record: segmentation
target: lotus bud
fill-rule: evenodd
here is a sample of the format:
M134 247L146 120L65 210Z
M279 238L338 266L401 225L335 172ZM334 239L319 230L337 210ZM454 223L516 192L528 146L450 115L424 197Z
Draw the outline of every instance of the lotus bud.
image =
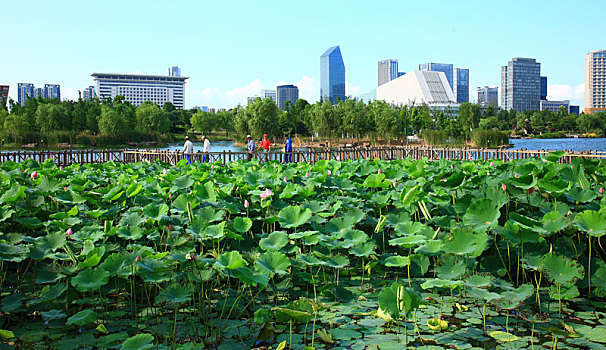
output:
M397 180L394 180L393 183L393 187L397 187Z
M504 191L506 191L507 187L503 182L501 186Z
M64 190L66 193L67 189L67 186L64 186Z
M514 178L519 178L519 174L517 173L516 172L514 176L516 177Z
M490 176L490 172L488 170L487 175Z
M604 192L604 188L602 187L600 187L599 192L601 194L605 193Z
M490 166L493 167L494 165L494 163L492 162L490 162Z
M277 165L274 163L273 165L276 170L277 166Z
M380 168L378 170L378 174L382 174L380 173L382 172Z
M528 189L528 194L532 194L534 191L534 187L532 187Z
M214 170L214 165L211 165L211 170Z
M250 205L248 200L245 200L244 202L244 206L245 208L249 208L249 204Z
M60 166L59 169L61 171L63 171L63 166Z
M197 257L195 253L192 253L191 255L191 259L195 261L197 260Z
M137 256L135 260L137 262L141 261L140 260L140 256Z
M327 176L331 176L331 170L328 170L327 174L329 175Z
M309 172L308 170L305 174L305 177L308 178L309 176Z
M66 236L69 236L73 235L73 231L72 228L68 228L66 231Z
M34 179L38 176L38 175L37 171L35 171L31 174L31 178Z
M169 222L168 227L169 232L171 229L172 231L172 226Z
M338 217L336 213L334 214L334 218L337 218Z
M285 182L287 182L287 178L285 176L283 180Z
M169 199L172 199L172 195L173 194L169 193Z

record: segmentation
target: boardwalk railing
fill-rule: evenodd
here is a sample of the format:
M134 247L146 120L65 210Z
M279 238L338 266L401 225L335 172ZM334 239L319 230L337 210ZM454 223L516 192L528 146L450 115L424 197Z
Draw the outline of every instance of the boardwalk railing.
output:
M421 159L426 158L430 160L448 159L453 160L496 160L511 161L536 157L542 157L549 154L549 150L515 150L499 149L426 147L405 146L401 147L351 148L338 148L295 150L292 154L292 162L314 163L320 160L335 160L342 161L346 160L365 159L371 160L376 159L390 160L410 157L414 159ZM22 162L29 159L43 162L49 159L58 165L69 165L75 163L100 163L109 162L128 163L144 161L154 162L159 161L175 164L186 157L181 151L158 150L134 150L120 149L118 150L70 150L48 151L0 151L0 162ZM224 163L247 159L247 154L243 152L223 151L208 153L209 162L221 161ZM597 159L606 159L606 152L600 152L594 150L583 152L566 151L560 162L569 163L575 158L579 157ZM254 155L260 162L273 161L284 161L284 153L280 152L263 153L259 152ZM191 161L202 162L204 154L199 151L190 155Z

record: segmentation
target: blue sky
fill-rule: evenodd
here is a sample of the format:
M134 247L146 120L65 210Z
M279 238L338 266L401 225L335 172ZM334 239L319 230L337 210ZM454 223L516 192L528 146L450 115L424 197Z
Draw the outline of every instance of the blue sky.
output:
M346 68L347 94L356 96L376 88L378 59L399 58L400 71L412 71L422 62L443 62L470 69L470 97L475 100L478 85L500 86L500 67L513 57L533 57L541 63L541 73L549 78L548 100L567 99L583 107L584 55L589 51L606 49L604 19L606 1L389 1L272 1L179 1L161 2L124 0L120 1L7 1L1 5L0 20L3 30L0 64L0 84L9 84L14 100L18 82L30 82L40 86L46 83L60 83L63 97L75 99L78 91L93 83L91 72L166 74L168 66L178 65L190 79L186 88L186 106L232 107L259 93L260 88L272 88L281 83L294 83L301 88L301 97L315 102L319 97L319 57L329 46L340 45Z

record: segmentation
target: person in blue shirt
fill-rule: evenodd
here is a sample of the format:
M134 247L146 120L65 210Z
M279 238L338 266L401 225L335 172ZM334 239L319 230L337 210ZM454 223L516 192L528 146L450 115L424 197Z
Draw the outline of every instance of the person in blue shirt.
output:
M286 142L285 140L284 151L285 155L284 162L287 163L291 163L292 161L292 151L293 151L291 138L290 137L287 133L285 136Z

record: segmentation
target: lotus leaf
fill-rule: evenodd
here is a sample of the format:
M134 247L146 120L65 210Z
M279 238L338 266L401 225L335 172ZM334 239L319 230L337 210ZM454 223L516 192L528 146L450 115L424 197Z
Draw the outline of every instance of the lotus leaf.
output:
M567 286L572 284L578 279L582 279L584 275L584 269L579 263L563 256L551 253L543 256L543 263L545 272L550 280L556 283Z
M304 209L300 206L289 206L279 211L278 215L279 221L281 226L285 228L295 228L300 226L304 224L311 218L312 212L308 209Z
M246 267L241 267L232 271L235 277L239 279L243 283L252 286L259 286L260 289L262 289L268 285L269 280L269 276L265 274L256 274L250 269Z
M143 208L143 214L149 218L153 219L154 221L159 222L163 216L167 214L169 209L167 205L163 204L159 205L154 203L150 203Z
M417 309L420 305L421 301L419 297L416 293L409 289L404 288L403 286L396 282L389 287L384 287L379 294L378 301L379 308L385 313L391 316L395 320L399 319L401 314L407 319L413 310Z
M153 347L153 343L154 337L149 334L138 334L131 337L126 340L122 345L121 350L142 350L149 349Z
M439 332L447 329L448 327L448 323L447 321L436 318L432 318L427 320L427 326L432 330L437 331Z
M259 257L255 262L255 267L258 272L267 274L271 276L275 274L280 274L278 275L286 274L288 267L290 267L291 263L287 256L280 252L267 252L259 256Z
M505 342L512 342L520 339L515 335L507 332L499 331L491 331L489 335L495 339L495 340Z
M217 258L216 264L221 267L231 270L235 270L248 264L242 257L238 251L231 251L219 255L218 260Z
M552 211L545 214L542 221L543 225L543 229L548 232L557 232L565 228L567 223L566 219L562 215L559 211Z
M89 268L79 273L79 274L71 279L71 282L74 287L80 291L83 292L99 289L102 286L108 283L110 273L100 268L93 269Z
M471 204L471 205L467 210L463 218L463 222L468 225L473 229L477 231L483 231L494 227L498 224L498 220L500 216L500 210L488 199L479 199Z
M586 232L591 236L596 237L600 237L606 234L606 215L596 211L590 210L586 210L576 216L574 221L578 228Z
M250 218L246 217L238 217L234 219L233 226L236 231L240 233L244 233L248 231L252 226L252 221Z
M277 251L279 250L288 244L288 238L287 234L283 231L276 231L269 234L267 238L262 238L259 242L259 246L266 251Z
M373 242L368 242L363 244L359 244L353 247L349 250L350 254L351 254L358 257L366 257L374 253L374 250L376 246Z
M172 284L156 296L156 303L180 304L189 301L191 298L192 289L185 286L177 284Z
M408 266L410 263L410 259L409 257L393 255L394 256L390 256L384 260L383 264L388 267L401 267Z
M67 321L66 325L70 325L85 326L91 323L92 323L98 319L97 313L94 311L90 309L86 309L81 311L70 317Z

